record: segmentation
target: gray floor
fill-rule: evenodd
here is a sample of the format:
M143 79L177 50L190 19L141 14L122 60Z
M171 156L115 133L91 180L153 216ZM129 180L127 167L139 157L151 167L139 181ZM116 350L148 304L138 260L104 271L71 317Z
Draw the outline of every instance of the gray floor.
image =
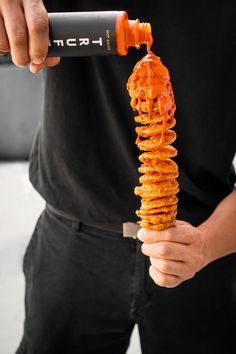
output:
M22 271L22 258L27 244L34 227L36 220L44 206L44 202L32 187L28 180L28 163L12 163L10 164L0 164L0 354L13 354L18 344L22 334L24 311L24 281ZM137 328L135 328L131 340L130 347L127 354L141 354Z

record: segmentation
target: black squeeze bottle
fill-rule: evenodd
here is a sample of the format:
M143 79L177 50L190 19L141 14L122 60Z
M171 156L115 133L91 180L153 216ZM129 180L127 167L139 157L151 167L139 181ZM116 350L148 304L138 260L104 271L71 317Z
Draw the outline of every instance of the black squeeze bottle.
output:
M139 20L129 20L126 11L106 11L102 12L84 12L62 13L49 13L49 36L50 40L49 47L48 56L69 57L75 56L110 55L118 55L123 56L127 54L130 46L140 48L141 44L146 44L150 48L152 41L151 27L150 23L140 23Z

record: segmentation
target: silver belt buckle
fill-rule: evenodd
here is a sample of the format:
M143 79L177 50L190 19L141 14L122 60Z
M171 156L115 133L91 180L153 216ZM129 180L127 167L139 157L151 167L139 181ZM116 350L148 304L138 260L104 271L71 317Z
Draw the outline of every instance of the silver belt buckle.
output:
M137 224L132 222L126 222L124 223L123 224L123 237L128 238L138 239L137 238L137 233L140 228L141 227Z

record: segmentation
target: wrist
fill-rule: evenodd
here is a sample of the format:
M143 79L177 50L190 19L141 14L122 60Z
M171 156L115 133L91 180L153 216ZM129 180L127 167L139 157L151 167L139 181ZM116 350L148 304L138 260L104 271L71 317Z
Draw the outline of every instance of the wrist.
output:
M204 223L200 225L199 224L198 228L202 235L203 241L203 250L202 248L203 256L203 264L202 268L203 268L216 259L216 257L214 257L214 245L212 245L212 228L207 225Z

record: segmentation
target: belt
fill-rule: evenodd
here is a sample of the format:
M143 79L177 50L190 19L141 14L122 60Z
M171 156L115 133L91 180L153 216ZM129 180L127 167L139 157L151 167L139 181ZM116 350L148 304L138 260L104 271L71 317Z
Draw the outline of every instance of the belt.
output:
M141 227L137 224L132 222L114 223L106 223L100 222L86 223L82 222L78 217L71 215L63 211L56 208L49 204L46 204L46 208L54 214L67 219L71 221L75 221L85 225L97 228L106 231L111 232L115 232L120 233L123 237L136 239L137 237L137 233L140 228Z

